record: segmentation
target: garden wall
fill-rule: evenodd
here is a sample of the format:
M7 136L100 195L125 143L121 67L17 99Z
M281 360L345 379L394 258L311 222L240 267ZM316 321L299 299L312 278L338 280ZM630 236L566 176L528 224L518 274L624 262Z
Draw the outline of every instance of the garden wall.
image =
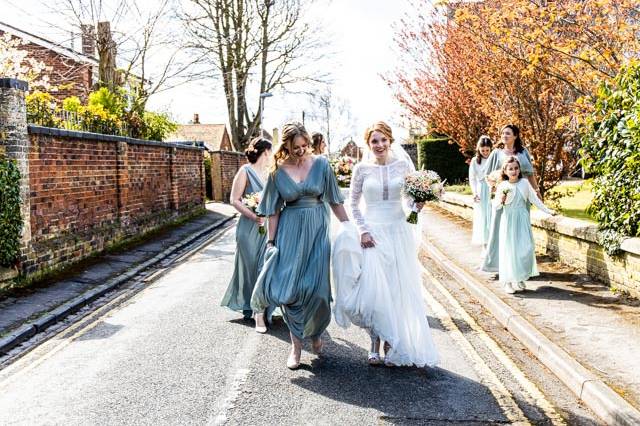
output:
M213 151L211 154L211 169L213 192L213 200L215 201L228 203L230 198L232 184L236 173L240 167L247 163L246 156L242 153L230 151Z
M560 261L609 285L613 288L627 292L635 297L640 297L640 238L630 238L623 242L621 256L610 257L597 242L597 226L590 222L558 216L550 217L534 209L531 213L531 219L537 251L541 254L547 254ZM445 210L468 220L472 220L472 210L473 202L471 196L453 193L447 193L438 205Z
M122 137L33 126L27 126L24 99L25 84L0 78L0 116L4 119L0 126L0 146L8 158L17 161L22 175L21 185L23 228L18 270L26 275L53 267L57 269L101 251L113 244L144 233L176 220L203 211L205 198L205 180L203 164L203 148L134 139Z

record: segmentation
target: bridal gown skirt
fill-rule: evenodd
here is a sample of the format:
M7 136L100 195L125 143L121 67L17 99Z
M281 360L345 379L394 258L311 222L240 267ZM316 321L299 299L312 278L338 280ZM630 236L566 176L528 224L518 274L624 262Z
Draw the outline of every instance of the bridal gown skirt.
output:
M414 227L406 222L403 212L396 220L388 221L388 215L384 223L376 223L370 216L366 221L376 244L375 248L360 249L357 229L345 227L337 239L334 248L334 272L336 287L336 303L334 307L336 322L343 327L348 327L351 322L365 329L391 345L391 349L384 360L399 366L434 366L438 361L438 355L430 330L422 290L421 272L418 261L418 242Z

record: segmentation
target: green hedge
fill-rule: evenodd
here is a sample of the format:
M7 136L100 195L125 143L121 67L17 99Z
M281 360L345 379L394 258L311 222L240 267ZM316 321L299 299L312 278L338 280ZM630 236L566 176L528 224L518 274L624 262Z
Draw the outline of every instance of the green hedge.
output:
M20 173L18 168L16 162L12 160L0 159L0 265L7 267L13 266L17 261L20 250L20 237L23 223L20 209L21 205L20 192Z
M594 111L587 121L583 133L581 153L583 165L588 172L594 174L593 197L590 211L598 222L602 231L602 243L611 254L615 252L624 236L640 236L640 154L640 61L635 61L621 71L612 83L602 85L592 99L594 103Z
M417 141L418 159L418 168L437 172L443 180L446 179L448 184L463 183L468 176L468 165L466 164L464 156L460 153L458 145L449 143L449 139L445 137L427 137Z

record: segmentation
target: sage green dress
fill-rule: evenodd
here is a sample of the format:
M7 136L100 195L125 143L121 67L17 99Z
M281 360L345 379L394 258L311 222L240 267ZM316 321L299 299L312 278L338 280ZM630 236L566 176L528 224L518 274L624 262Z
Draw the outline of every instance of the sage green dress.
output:
M535 242L531 226L529 206L533 203L542 211L548 214L553 214L538 198L529 182L522 178L515 184L508 182L502 182L498 188L499 193L505 190L513 191L514 196L511 202L502 206L498 203L496 207L502 214L499 232L500 245L499 250L499 278L502 283L512 283L523 282L532 277L539 275L536 263Z
M258 312L268 306L279 306L290 330L299 340L306 337L317 338L326 328L331 320L330 253L330 216L325 204L342 204L344 200L332 169L325 157L316 156L305 181L295 182L281 167L269 176L258 211L267 217L280 212L274 248L269 248L265 256L265 263L255 288L252 300L252 308Z
M502 211L493 207L492 209L490 230L485 255L482 266L482 270L488 272L499 272L499 234ZM487 165L485 171L486 175L496 170L500 170L504 161L508 156L503 149L495 149L490 155L487 160ZM526 178L533 175L534 171L530 155L525 147L522 152L515 154L520 163L521 171L524 178Z
M237 247L234 265L234 272L225 294L220 304L236 311L240 311L247 317L252 317L251 298L254 287L263 259L266 246L267 235L260 235L257 223L241 215L236 228L236 241ZM258 175L248 164L241 168L247 175L247 183L243 197L256 192L262 192L264 184L262 180Z

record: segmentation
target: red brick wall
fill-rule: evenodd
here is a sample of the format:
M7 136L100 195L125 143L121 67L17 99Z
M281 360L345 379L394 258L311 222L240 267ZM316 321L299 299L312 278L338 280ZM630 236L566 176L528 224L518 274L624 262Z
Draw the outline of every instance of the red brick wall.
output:
M49 81L51 85L60 88L55 92L50 92L54 97L60 101L69 96L77 96L84 101L91 90L92 84L92 64L78 62L70 58L33 43L26 43L19 48L28 52L28 57L35 59L42 62L51 69L42 73L49 76Z
M203 151L176 147L166 144L117 140L89 140L77 137L77 132L70 132L64 136L42 134L30 130L29 169L31 239L21 262L21 268L27 274L53 265L58 266L74 262L104 249L115 242L138 235L200 209L204 206Z
M174 162L175 177L177 182L178 202L177 208L180 210L193 208L193 206L202 205L204 201L203 197L204 191L205 177L203 168L195 168L194 164L203 163L203 155L201 151L189 150L176 150ZM197 188L201 191L193 190Z
M153 146L141 145L128 145L127 153L128 171L128 196L126 200L126 209L131 217L138 217L148 214L153 214L159 211L171 209L171 174L170 149L166 148L159 149Z
M29 52L29 56L41 61L52 69L44 73L49 76L49 81L51 85L58 88L57 92L52 90L51 94L60 101L69 96L77 96L83 101L85 101L92 88L92 66L89 64L76 62L72 59L40 46L33 44L27 44L23 47Z
M214 201L229 202L233 180L239 168L247 162L246 156L241 153L229 151L216 151L211 153L211 170L213 189L213 193Z

